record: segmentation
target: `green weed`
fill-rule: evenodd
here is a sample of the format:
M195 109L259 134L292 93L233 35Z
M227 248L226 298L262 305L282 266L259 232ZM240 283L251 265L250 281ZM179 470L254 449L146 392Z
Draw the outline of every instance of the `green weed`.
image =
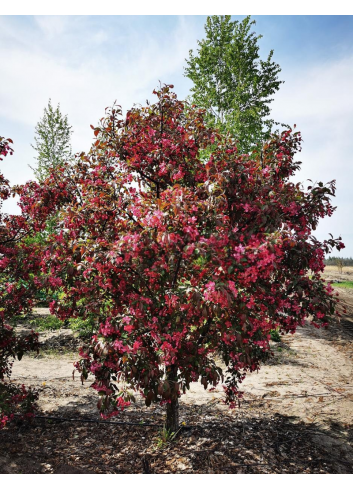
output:
M164 448L167 444L173 441L176 435L176 433L169 430L164 426L163 428L159 430L159 434L156 439L156 444L158 449L160 449Z
M271 340L275 342L281 342L281 337L278 331L279 330L271 330L270 333Z
M334 283L330 284L334 287L349 288L353 288L353 281L343 281L345 282Z
M49 331L58 330L64 327L64 321L62 321L55 316L51 315L46 316L38 317L30 321L30 323L34 328L35 329L39 331Z
M94 318L95 317L89 317L85 319L79 317L77 318L71 318L69 321L69 327L73 330L77 332L79 337L82 338L88 338L92 336L97 328L96 326L96 322Z

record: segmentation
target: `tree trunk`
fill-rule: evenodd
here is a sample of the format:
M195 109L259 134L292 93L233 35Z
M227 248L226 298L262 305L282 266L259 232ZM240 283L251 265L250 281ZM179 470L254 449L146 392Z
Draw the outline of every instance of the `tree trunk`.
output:
M171 398L171 402L166 405L166 429L170 431L175 433L179 428L179 404L177 394L175 388L175 384L177 381L177 366L174 365L168 368L167 375L167 380L169 381L171 393L172 393Z
M171 402L166 405L167 407L166 412L167 416L166 421L166 429L174 433L179 429L179 407L178 398L174 399L172 399Z

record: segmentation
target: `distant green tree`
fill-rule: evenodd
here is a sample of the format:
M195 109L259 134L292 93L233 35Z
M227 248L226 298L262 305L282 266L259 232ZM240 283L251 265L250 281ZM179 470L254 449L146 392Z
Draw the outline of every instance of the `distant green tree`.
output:
M191 102L207 110L207 120L210 125L230 134L239 141L238 146L239 152L248 153L258 144L268 139L275 120L269 119L271 97L283 82L278 80L278 75L281 70L280 66L272 61L273 49L265 60L260 59L258 41L262 36L250 31L255 22L248 16L240 22L231 20L231 16L209 16L205 25L206 39L197 42L199 46L196 56L191 49L184 74L193 81L194 85L191 90Z
M49 175L52 168L70 159L72 155L70 140L73 128L69 125L67 115L63 116L60 110L60 104L54 109L49 98L48 107L44 108L44 113L43 117L36 126L35 133L35 144L31 146L36 150L37 154L35 158L37 162L36 166L32 168L37 179L41 182Z

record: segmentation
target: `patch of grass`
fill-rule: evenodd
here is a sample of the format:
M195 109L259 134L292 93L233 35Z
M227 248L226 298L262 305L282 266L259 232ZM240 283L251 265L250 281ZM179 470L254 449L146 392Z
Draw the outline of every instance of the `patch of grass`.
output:
M276 330L271 330L270 333L271 340L275 342L281 342L281 337L278 331Z
M93 316L85 319L81 318L70 318L69 320L63 321L59 319L53 315L47 315L45 316L37 317L29 321L30 324L35 330L44 332L45 331L52 331L59 330L63 328L67 327L75 331L80 338L86 339L91 337L97 329L96 322ZM26 319L19 316L14 316L13 322L16 322L20 319Z
M78 333L79 338L88 338L92 336L96 330L96 326L94 318L90 317L85 319L79 318L71 318L67 321L63 321L59 319L53 315L48 315L44 316L38 317L29 321L31 326L38 331L51 331L60 330L61 328L68 327ZM13 320L17 321L20 319L26 319L19 316L14 316Z
M330 284L334 287L349 288L353 288L353 281L343 281L345 282L334 283Z
M79 317L77 318L73 318L69 319L69 327L73 330L77 332L79 337L82 338L89 338L93 335L96 330L96 326L94 317L92 316L89 317L85 319Z
M19 323L23 322L27 319L25 315L14 315L10 320L9 318L9 322L11 326L15 326Z
M35 329L39 331L48 331L58 330L64 327L64 321L62 321L55 316L51 315L46 316L38 317L30 321L30 323L33 327Z

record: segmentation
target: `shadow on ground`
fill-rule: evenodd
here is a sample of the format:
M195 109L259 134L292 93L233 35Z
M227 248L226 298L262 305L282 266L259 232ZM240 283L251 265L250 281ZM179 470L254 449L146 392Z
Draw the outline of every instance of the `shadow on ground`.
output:
M162 409L145 411L141 408L128 411L111 421L133 423L137 425L109 424L90 422L70 405L50 414L63 419L59 420L37 418L31 422L19 420L0 432L0 443L2 450L0 457L0 473L196 473L353 473L352 454L353 426L332 425L329 429L324 429L313 423L306 424L293 417L277 414L269 415L253 408L251 413L244 410L226 413L215 406L203 406L181 405L180 414L183 427L172 443L165 440L160 432L164 414ZM143 422L158 425L147 427ZM76 419L71 422L64 418Z

